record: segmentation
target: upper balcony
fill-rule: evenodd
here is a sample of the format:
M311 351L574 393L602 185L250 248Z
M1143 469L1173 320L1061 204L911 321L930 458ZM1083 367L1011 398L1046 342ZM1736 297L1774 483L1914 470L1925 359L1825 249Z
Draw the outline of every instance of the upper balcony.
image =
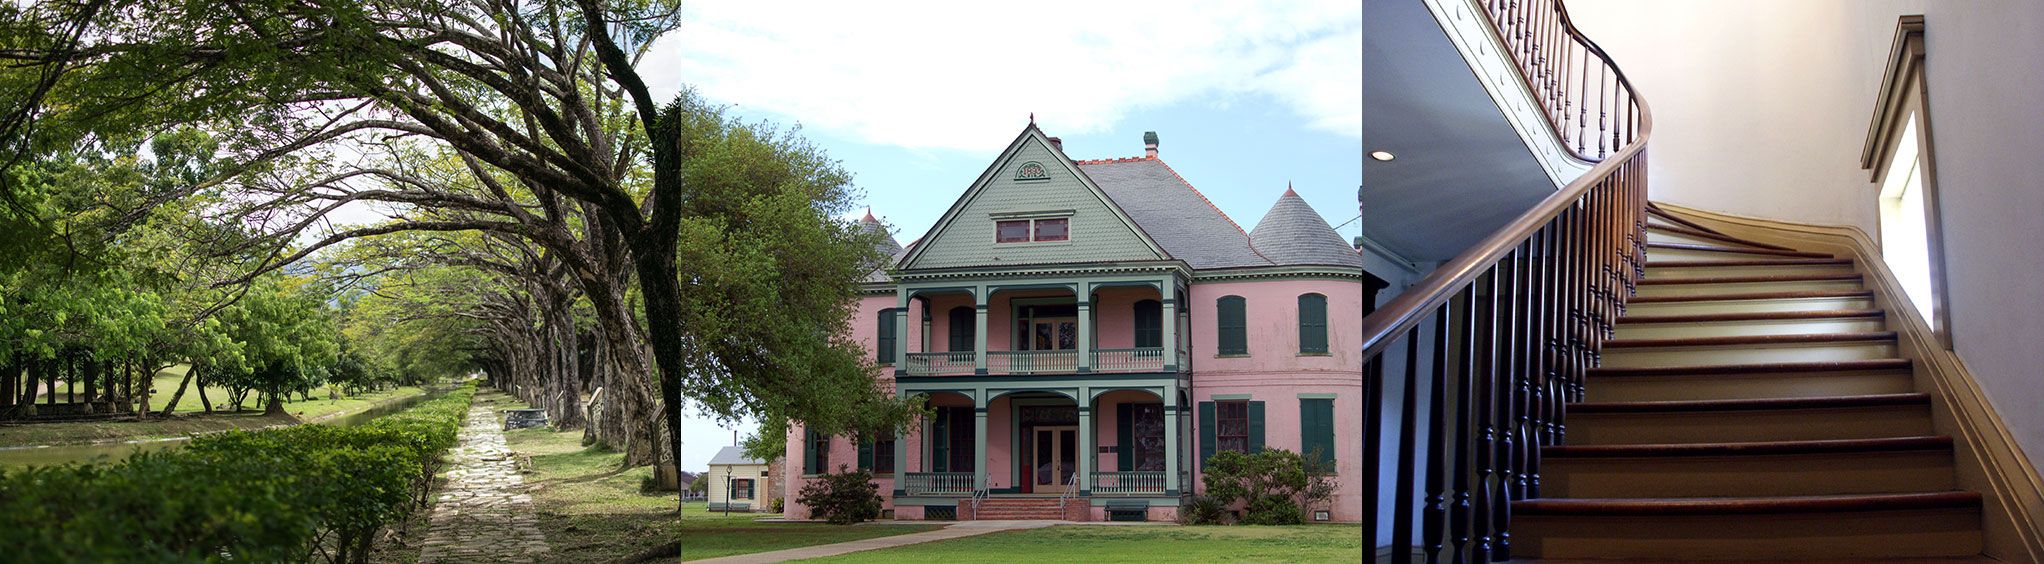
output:
M1161 276L995 282L952 285L923 284L903 285L896 290L900 305L883 318L878 347L894 350L894 355L880 354L882 363L892 362L896 376L1027 375L1106 373L1175 373L1185 371L1190 339L1187 323L1176 298L1184 292L1175 276Z

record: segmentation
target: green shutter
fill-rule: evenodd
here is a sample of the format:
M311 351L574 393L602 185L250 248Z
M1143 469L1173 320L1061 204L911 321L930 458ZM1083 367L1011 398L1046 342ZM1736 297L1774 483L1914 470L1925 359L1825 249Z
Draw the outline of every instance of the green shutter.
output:
M1118 440L1116 449L1119 471L1127 472L1135 469L1133 453L1134 438L1133 431L1133 403L1118 403L1117 408L1117 424Z
M1300 352L1304 354L1324 354L1328 352L1327 336L1326 297L1319 294L1305 294L1298 297L1299 333Z
M1248 451L1254 453L1263 450L1265 443L1265 402L1259 401L1249 401L1248 405L1249 443Z
M1218 354L1225 355L1248 355L1246 340L1246 304L1244 298L1237 296L1226 296L1217 300Z
M804 474L820 474L817 453L816 446L816 435L814 431L805 429L803 445L804 455Z
M875 455L874 444L871 438L861 435L858 441L858 469L863 470L871 470L874 466L874 459Z
M1333 400L1321 398L1300 399L1301 419L1301 441L1302 455L1311 456L1317 451L1320 455L1317 460L1330 464L1334 463L1335 457L1333 418Z
M1205 462L1216 452L1216 410L1214 402L1198 402L1200 454L1203 469Z
M878 323L878 335L876 341L876 360L880 365L893 364L896 347L896 309L885 309L880 312Z
M933 472L948 472L950 456L950 433L949 425L950 414L948 408L938 407L932 422L932 431L931 435L932 452L931 459Z

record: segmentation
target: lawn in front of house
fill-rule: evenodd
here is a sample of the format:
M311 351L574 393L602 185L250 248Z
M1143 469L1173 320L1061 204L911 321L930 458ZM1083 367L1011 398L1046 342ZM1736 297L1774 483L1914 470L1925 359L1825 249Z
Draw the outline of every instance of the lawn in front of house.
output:
M651 478L651 467L618 470L623 454L599 447L582 447L580 430L561 432L541 428L506 431L507 446L517 453L540 525L550 546L549 560L561 562L601 562L614 560L680 538L685 561L849 541L932 530L942 525L873 524L849 526L801 523L760 523L756 519L778 514L709 512L704 502L691 502L685 507L681 519L675 519L675 492L641 493L641 483ZM477 394L477 404L500 409L522 408L523 404L502 392L486 391Z
M112 441L130 441L173 437L237 429L256 429L309 422L363 412L380 404L425 394L427 389L407 386L364 393L356 396L328 399L320 392L314 392L315 399L305 401L287 401L284 405L287 416L265 416L261 406L249 406L247 411L233 413L231 406L215 403L215 413L204 415L195 390L189 390L179 403L183 407L171 416L153 416L147 419L123 418L118 419L25 423L0 425L0 448L45 445L73 445ZM168 405L169 396L182 376L183 365L157 374L157 394L151 398L152 406ZM215 402L225 402L225 391L215 391ZM0 464L6 463L6 456L0 456Z
M1003 532L811 560L802 562L861 563L888 563L940 562L948 564L968 563L1045 562L1279 562L1360 562L1363 558L1360 528L1350 525L1254 526L1140 526L1070 525L1037 529Z

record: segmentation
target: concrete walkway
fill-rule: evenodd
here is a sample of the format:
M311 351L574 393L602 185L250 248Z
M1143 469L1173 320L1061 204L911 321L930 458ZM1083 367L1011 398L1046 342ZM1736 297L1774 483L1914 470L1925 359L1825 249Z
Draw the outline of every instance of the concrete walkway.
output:
M442 562L532 562L550 550L532 509L529 495L521 493L522 479L510 454L495 413L488 406L476 405L471 408L452 453L452 466L445 473L446 483L429 519L429 528L420 558L422 564Z
M862 551L897 547L980 535L994 532L1033 529L1073 523L1068 521L1046 520L1022 521L969 521L957 523L938 530L789 549L692 561L691 564L762 564L834 556ZM685 556L688 549L684 544L683 549Z

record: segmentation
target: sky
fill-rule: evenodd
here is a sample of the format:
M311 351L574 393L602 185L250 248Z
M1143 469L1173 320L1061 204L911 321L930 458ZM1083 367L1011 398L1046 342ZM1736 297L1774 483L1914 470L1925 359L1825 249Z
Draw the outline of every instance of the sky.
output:
M685 3L682 28L657 42L639 67L658 95L690 88L742 118L792 126L845 166L862 192L861 203L888 224L903 244L920 237L1033 117L1045 134L1061 137L1067 154L1078 159L1141 156L1144 131L1158 132L1161 157L1246 230L1291 186L1347 238L1357 234L1355 198L1360 179L1360 6L1351 0L1272 3L1232 2L1042 2L999 4L967 2L776 2L704 0ZM684 470L701 471L719 447L733 444L732 428L750 434L754 425L695 418L684 423Z

